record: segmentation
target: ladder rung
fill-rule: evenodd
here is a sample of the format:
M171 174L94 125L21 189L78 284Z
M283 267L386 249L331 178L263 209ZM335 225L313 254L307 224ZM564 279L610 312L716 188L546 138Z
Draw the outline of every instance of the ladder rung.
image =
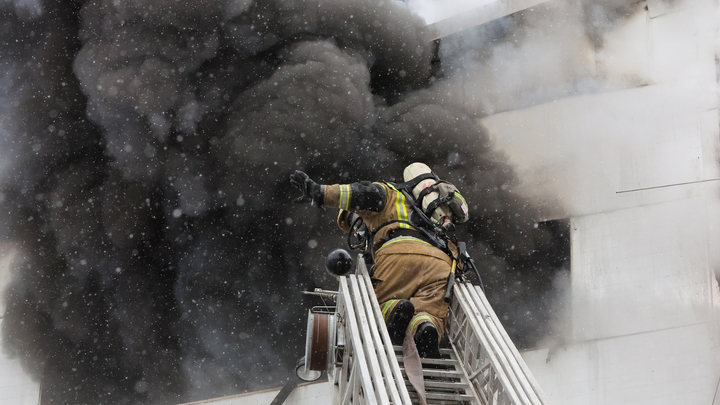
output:
M423 369L423 376L428 377L454 378L461 378L463 375L463 373L459 371L447 370L443 370ZM405 373L405 368L401 366L401 370Z
M424 358L420 358L422 364L427 364L447 366L455 366L459 363L455 360L451 359L444 359ZM397 359L401 364L404 359L402 355L397 355Z
M451 359L443 359L425 358L421 358L421 363L424 364L440 365L449 366L455 366L459 363L455 360Z
M440 348L440 354L449 356L455 353L454 352L451 348L450 348ZM397 353L402 354L402 346L400 345L393 345L393 350Z
M426 392L426 398L429 399L441 400L452 401L452 400L459 401L469 401L473 399L472 395L458 394L446 394L430 392Z
M457 402L470 401L474 398L470 395L460 394L443 394L430 392L426 392L426 399L430 400L443 401L450 401ZM411 399L418 399L418 394L413 391L409 391L409 395Z
M461 382L450 382L442 381L424 380L424 384L426 388L438 388L445 389L462 390L469 389L469 384ZM413 387L411 383L406 381L406 387Z

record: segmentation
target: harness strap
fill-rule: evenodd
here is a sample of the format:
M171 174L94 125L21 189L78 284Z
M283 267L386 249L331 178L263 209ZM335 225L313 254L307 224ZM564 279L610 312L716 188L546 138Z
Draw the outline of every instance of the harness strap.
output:
M421 174L410 180L406 182L402 183L388 183L393 185L396 189L406 189L411 190L420 182L426 179L431 178L437 180L435 181L440 181L439 177L435 173L432 172L428 173Z
M415 229L409 229L397 228L390 231L386 234L385 244L392 239L404 236L410 236L427 243L439 249L449 256L451 259L456 260L452 252L448 247L447 242L434 236L422 227L418 227ZM402 223L417 227L409 222L397 220L392 220L386 222L377 228L371 236L373 244L374 242L374 238L378 231L384 227L396 223Z
M436 208L438 208L442 203L439 198L437 198L429 204L427 208L424 213L425 213L425 215L429 217L432 216L432 215Z
M427 187L422 190L419 194L416 200L422 202L424 197L433 192L439 191L438 190L436 183L436 184Z

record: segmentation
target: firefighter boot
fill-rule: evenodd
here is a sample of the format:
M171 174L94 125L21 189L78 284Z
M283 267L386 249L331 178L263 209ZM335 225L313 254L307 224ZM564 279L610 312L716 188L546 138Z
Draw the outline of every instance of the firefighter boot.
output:
M439 336L436 327L431 322L427 321L419 325L415 334L414 338L420 358L440 358L439 343Z
M402 299L404 300L398 300L391 312L387 317L387 328L393 345L402 345L406 330L414 314L415 310L414 306L410 301ZM390 301L384 305L393 305Z

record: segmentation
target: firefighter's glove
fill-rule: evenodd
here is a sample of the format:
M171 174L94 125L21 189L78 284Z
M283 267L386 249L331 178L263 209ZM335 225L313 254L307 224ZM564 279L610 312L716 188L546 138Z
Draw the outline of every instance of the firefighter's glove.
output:
M302 192L303 195L293 200L294 203L308 203L320 207L323 205L324 197L324 192L323 187L311 179L309 177L306 173L296 170L290 177L291 184L296 187Z

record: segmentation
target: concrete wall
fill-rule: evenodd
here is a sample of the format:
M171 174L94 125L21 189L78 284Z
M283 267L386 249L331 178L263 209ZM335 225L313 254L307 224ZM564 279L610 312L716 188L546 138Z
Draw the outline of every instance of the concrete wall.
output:
M711 342L706 323L612 338L581 342L551 349L541 349L524 353L525 360L553 405L568 404L598 405L603 404L694 404L703 405L712 403L717 381L716 359L708 355Z
M526 361L553 404L713 404L720 377L720 293L717 275L720 269L720 181L623 193L627 190L717 178L720 144L716 63L718 2L705 0L668 2L649 0L640 5L645 9L607 35L603 48L598 51L598 75L611 81L632 75L635 85L601 93L568 98L521 110L510 111L482 119L497 145L519 170L518 193L551 204L554 217L571 217L572 278L570 328L563 342L550 342L546 347L524 353Z

